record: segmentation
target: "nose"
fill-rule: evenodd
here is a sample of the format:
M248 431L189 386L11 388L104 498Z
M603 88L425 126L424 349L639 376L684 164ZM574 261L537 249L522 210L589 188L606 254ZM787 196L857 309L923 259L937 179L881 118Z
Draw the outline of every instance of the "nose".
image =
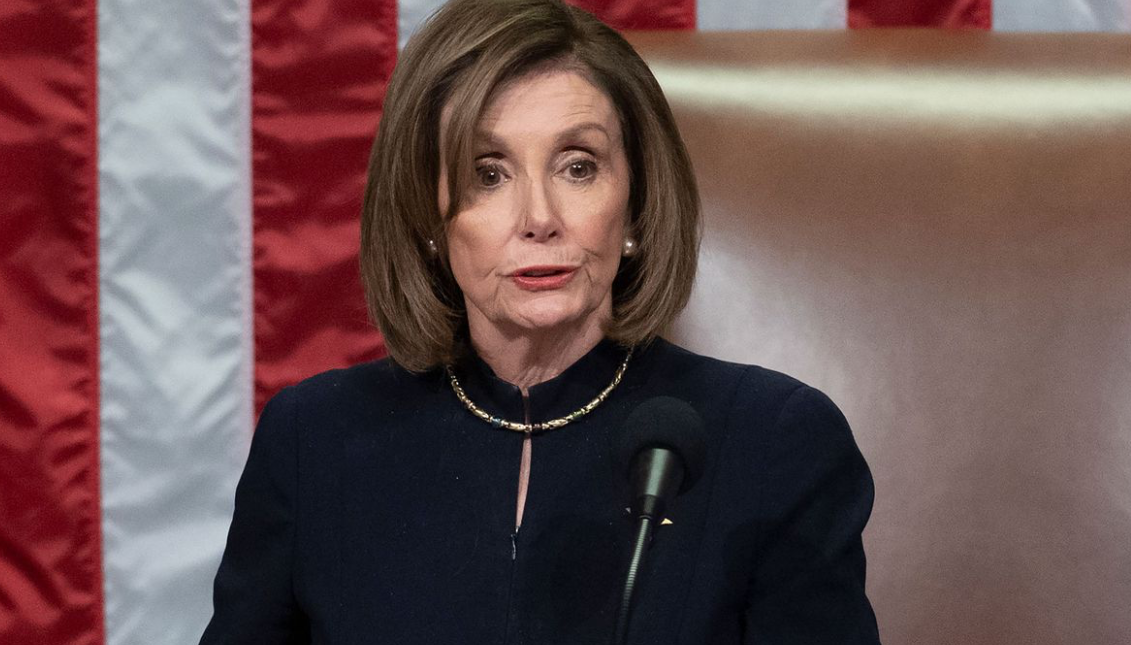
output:
M525 239L538 242L544 242L560 235L561 221L557 204L548 181L531 180L528 184L523 205L523 215L521 219L520 235Z

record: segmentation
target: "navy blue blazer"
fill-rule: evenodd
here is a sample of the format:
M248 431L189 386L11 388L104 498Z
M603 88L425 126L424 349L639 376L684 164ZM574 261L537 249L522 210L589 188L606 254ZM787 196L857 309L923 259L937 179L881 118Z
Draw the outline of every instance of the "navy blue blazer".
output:
M628 642L664 644L878 644L876 621L865 591L865 559L861 538L873 501L873 480L842 414L823 393L776 372L699 356L660 340L634 354L622 384L593 412L570 425L533 436L531 473L522 527L514 527L522 435L475 419L457 400L441 370L414 375L385 360L323 373L278 393L263 410L236 496L235 515L215 583L214 613L201 644L581 644L610 642L634 527L626 512L626 477L612 461L611 448L628 412L648 398L666 394L686 400L702 415L708 432L708 462L703 479L671 505L668 523L658 528L636 591ZM529 389L529 407L533 422L564 416L592 399L610 382L625 350L605 341L556 378ZM522 394L474 356L456 369L469 397L491 414L518 421L525 417Z

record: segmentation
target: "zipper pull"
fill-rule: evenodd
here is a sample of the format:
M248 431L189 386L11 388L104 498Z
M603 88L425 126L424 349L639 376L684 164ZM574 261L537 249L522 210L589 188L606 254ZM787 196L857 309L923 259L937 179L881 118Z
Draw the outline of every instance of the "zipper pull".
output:
M517 531L511 534L512 558L512 562L516 560L517 552Z

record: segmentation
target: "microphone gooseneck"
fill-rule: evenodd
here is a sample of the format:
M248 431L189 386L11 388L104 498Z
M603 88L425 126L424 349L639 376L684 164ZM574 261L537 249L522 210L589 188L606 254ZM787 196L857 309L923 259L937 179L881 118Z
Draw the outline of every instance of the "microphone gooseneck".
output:
M654 526L663 520L668 502L677 495L689 490L702 474L706 458L706 440L701 418L688 403L671 397L655 397L644 402L628 416L616 450L616 458L629 479L630 510L637 523L637 529L614 634L614 645L622 645L626 639L634 588L643 564Z

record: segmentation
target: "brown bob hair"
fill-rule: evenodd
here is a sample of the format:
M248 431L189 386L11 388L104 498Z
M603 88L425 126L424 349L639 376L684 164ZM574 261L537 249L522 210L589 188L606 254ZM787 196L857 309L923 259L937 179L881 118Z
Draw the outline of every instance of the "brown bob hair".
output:
M577 71L606 93L619 113L631 175L629 229L639 243L636 255L623 259L613 286L613 317L605 330L606 336L626 346L646 343L663 331L687 303L696 270L700 234L699 197L690 161L661 88L641 58L620 35L584 11L555 0L453 0L434 14L403 50L386 92L382 121L371 154L361 222L360 263L369 314L382 333L391 357L404 368L418 372L458 360L468 349L465 303L447 262L445 227L457 211L462 191L470 175L475 128L486 106L501 86L535 70L558 67ZM441 213L438 200L440 163L448 169L449 212ZM446 123L445 150L440 149L441 112L447 104L455 105ZM429 250L428 240L433 240L440 253Z

